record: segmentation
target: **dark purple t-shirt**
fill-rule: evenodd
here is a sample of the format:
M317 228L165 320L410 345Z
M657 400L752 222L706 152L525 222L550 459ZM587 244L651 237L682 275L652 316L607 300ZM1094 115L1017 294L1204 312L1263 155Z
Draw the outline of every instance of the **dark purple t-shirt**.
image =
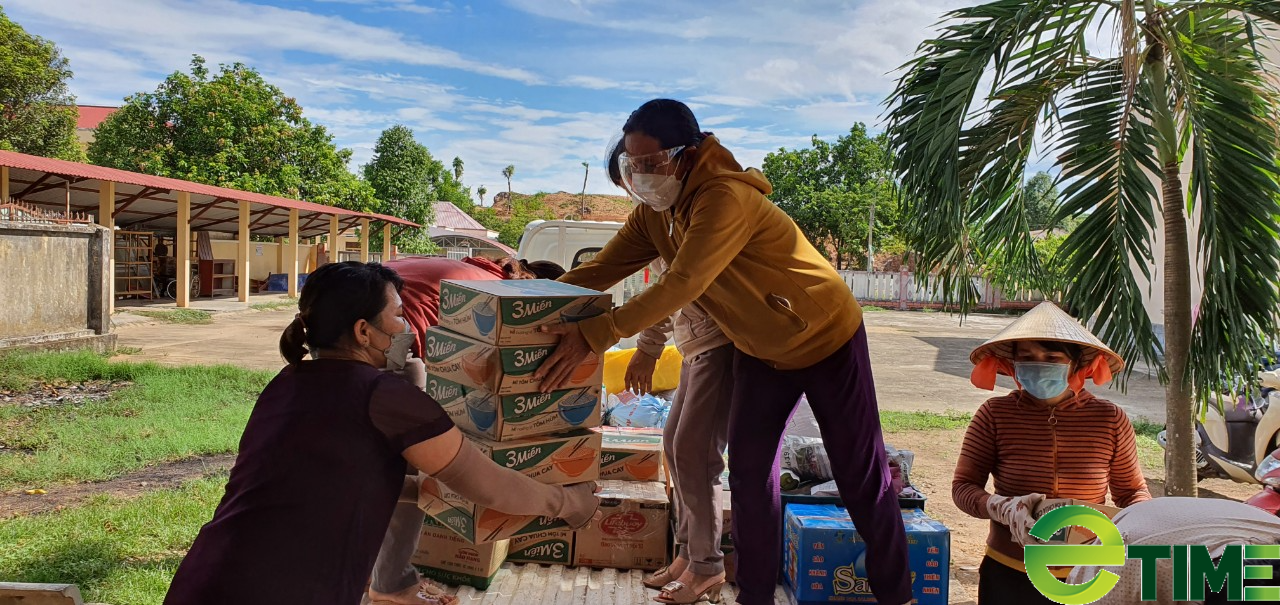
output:
M166 605L244 605L321 604L352 605L359 602L403 484L406 463L401 453L408 447L446 432L454 426L439 404L404 379L355 361L320 359L287 366L262 392L247 423L222 501L178 569L165 601Z

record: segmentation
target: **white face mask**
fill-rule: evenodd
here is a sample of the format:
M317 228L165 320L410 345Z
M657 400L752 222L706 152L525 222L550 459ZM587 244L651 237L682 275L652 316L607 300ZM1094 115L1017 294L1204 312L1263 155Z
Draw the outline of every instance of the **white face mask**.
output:
M682 191L683 182L674 175L646 174L632 174L631 179L631 192L633 197L656 211L665 211L674 205L678 200Z
M385 368L394 371L402 370L405 366L412 347L415 341L416 334L406 321L401 320L404 324L404 329L401 333L389 334L382 332L390 337L390 342L387 348L382 351L387 360ZM382 330L374 326L380 332Z

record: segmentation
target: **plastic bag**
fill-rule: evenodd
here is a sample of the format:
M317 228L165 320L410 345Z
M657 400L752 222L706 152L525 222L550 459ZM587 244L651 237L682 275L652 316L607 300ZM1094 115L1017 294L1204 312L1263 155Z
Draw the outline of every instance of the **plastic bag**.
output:
M792 470L805 481L828 481L834 479L829 458L826 452L821 439L791 435L786 435L784 439L782 450L782 467Z
M652 382L652 388L656 391L662 391L674 389L679 385L682 357L674 346L667 346L656 365ZM627 367L637 350L633 348L614 351L606 351L604 358L603 383L609 392L620 392L625 389L624 380Z
M645 395L637 397L629 393L624 393L616 396L619 402L609 410L607 422L610 426L642 428L664 428L670 411L670 404L652 395ZM624 395L632 396L624 400Z

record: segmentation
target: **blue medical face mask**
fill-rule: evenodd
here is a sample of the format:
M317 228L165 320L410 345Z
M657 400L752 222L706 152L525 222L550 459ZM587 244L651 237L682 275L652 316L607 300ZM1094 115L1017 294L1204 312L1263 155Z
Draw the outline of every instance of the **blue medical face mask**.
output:
M1068 373L1070 368L1070 364L1030 362L1015 362L1015 377L1023 389L1034 398L1043 401L1051 400L1063 394L1068 388Z

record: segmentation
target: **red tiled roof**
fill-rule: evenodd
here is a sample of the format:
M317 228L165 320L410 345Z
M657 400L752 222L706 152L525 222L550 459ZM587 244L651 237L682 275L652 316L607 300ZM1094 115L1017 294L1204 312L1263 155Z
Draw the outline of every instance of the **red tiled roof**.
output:
M119 109L118 107L81 105L77 106L79 113L77 123L77 129L96 129L106 118Z
M484 232L488 230L483 225L451 203L447 202L435 202L434 206L435 212L435 226L453 230L476 230Z

